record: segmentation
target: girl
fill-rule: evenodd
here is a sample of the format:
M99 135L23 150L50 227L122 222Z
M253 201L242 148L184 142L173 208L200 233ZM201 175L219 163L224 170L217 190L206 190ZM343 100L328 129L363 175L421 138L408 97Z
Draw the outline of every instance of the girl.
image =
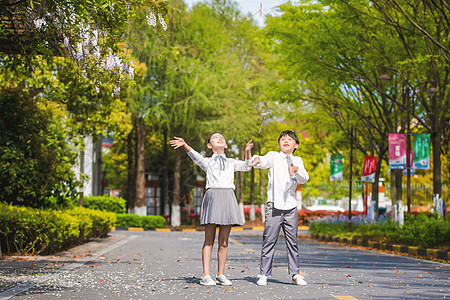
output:
M170 141L170 145L176 149L183 147L193 162L206 172L206 192L202 202L200 224L205 226L205 238L202 250L202 255L203 273L200 284L209 286L218 284L223 285L232 285L231 281L225 277L224 272L228 251L228 241L232 225L237 225L242 226L243 222L234 192L234 171L250 171L251 148L254 146L251 140L247 143L245 150L246 152L246 161L237 160L226 157L224 152L227 147L226 141L223 135L218 132L214 132L209 138L207 142L207 147L213 151L212 157L206 158L201 155L193 149L180 137L176 137ZM212 279L209 268L216 231L216 226L219 226L218 249L218 270L216 280Z

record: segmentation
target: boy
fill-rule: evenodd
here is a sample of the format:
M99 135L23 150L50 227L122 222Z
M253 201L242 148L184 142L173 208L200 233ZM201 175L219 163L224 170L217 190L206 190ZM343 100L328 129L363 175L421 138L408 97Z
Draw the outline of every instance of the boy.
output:
M297 242L298 222L298 218L297 203L295 191L298 184L304 184L309 180L309 176L305 169L301 158L293 155L299 144L298 136L291 130L282 131L278 139L278 146L281 152L270 151L264 156L254 156L253 162L250 166L261 169L269 169L268 177L267 198L267 204L265 214L265 222L261 255L261 264L257 282L258 285L267 285L267 276L272 274L272 264L275 247L279 234L282 227L285 235L288 258L289 274L292 275L292 283L298 285L305 285L307 284L299 273L299 254Z

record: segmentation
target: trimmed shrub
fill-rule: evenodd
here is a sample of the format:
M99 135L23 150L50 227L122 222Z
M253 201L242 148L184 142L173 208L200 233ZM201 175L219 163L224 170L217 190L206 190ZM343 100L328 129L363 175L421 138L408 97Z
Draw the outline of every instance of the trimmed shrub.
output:
M143 216L132 214L117 214L117 220L115 226L123 228L132 227L137 227L149 229L160 228L164 226L165 221L166 221L164 217L155 215Z
M15 206L3 203L0 203L0 242L5 253L15 253L19 255L25 255L52 254L82 243L93 237L104 237L109 231L115 221L116 216L112 213L97 211L78 207L67 211L34 209L29 207Z
M387 238L403 243L414 246L433 247L445 245L450 245L450 223L448 217L446 219L440 218L437 213L432 214L420 213L416 215L405 215L405 220L403 226L400 227L396 224L391 226L396 228L393 230L386 231Z
M127 227L142 227L141 216L134 214L116 214L117 219L116 222L115 226L124 228Z
M348 226L346 218L342 216L326 217L312 221L309 227L310 233L328 234L343 237L351 237L356 236L381 241L397 243L412 246L429 247L448 248L450 245L450 217L442 218L435 214L418 213L420 214L408 216L406 213L403 227L389 219L384 219L380 218L376 223L369 223L366 216L359 216L352 219L352 231L348 233Z
M6 248L1 247L7 253L16 253L20 255L29 254L33 255L54 253L72 244L72 241L77 241L80 234L80 223L77 218L61 212L40 210L27 207L16 206L0 203L0 224L1 242Z
M150 228L161 228L163 227L165 222L165 218L161 216L154 215L151 215L147 216L143 216L142 219L142 227L147 229Z
M116 221L116 215L111 212L106 212L90 209L80 207L76 207L72 209L65 212L71 215L76 216L81 220L87 219L91 221L92 225L92 229L90 235L86 236L86 240L92 237L97 238L101 238L106 237L108 233L111 229Z
M83 199L83 206L86 208L98 210L111 212L115 213L120 214L126 213L126 200L122 198L118 197L111 197L106 195L104 196L93 196L87 197Z

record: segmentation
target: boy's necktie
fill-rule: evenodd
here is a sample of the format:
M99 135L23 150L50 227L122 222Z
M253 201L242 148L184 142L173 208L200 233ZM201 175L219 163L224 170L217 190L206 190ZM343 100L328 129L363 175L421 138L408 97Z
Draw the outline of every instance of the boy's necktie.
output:
M290 176L290 169L292 164L292 160L291 160L290 156L286 156L287 163L288 167L288 172Z
M297 181L298 180L294 177L296 176L291 175L293 176L290 175L290 171L292 164L292 160L290 156L286 156L287 163L288 167L288 173L291 178L293 181Z

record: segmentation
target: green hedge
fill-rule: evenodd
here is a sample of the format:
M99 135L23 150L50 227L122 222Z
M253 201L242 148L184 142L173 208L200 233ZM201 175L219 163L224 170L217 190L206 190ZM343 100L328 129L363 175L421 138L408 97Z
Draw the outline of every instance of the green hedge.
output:
M400 227L395 223L390 224L391 230L386 231L386 236L391 240L414 246L435 247L446 246L450 246L450 215L445 218L440 218L437 213L429 215L430 214L421 213L416 215L406 215L404 223L402 227Z
M126 213L126 200L122 198L118 197L102 196L92 196L83 198L83 207L98 210L111 212L119 214Z
M450 247L450 215L445 218L441 218L436 214L420 213L416 215L405 215L403 227L389 219L381 219L375 223L368 222L365 216L360 216L352 219L352 231L348 233L348 225L346 219L338 216L318 219L310 223L309 230L310 233L326 234L343 237L358 237L413 246L427 247L446 248Z
M155 215L143 216L132 214L116 214L117 220L115 226L123 228L132 227L137 227L149 229L160 228L164 226L165 221L164 217Z
M116 214L111 212L107 212L79 207L76 207L65 212L69 214L76 217L90 220L92 224L92 230L91 235L87 238L93 237L98 238L102 238L106 237L108 233L114 225L116 221Z
M100 237L105 236L115 221L115 215L111 213L100 212L82 208L77 208L63 211L59 210L49 210L37 209L0 203L0 241L2 244L2 251L6 253L14 253L20 255L27 255L50 254L55 253L84 242L92 237Z

